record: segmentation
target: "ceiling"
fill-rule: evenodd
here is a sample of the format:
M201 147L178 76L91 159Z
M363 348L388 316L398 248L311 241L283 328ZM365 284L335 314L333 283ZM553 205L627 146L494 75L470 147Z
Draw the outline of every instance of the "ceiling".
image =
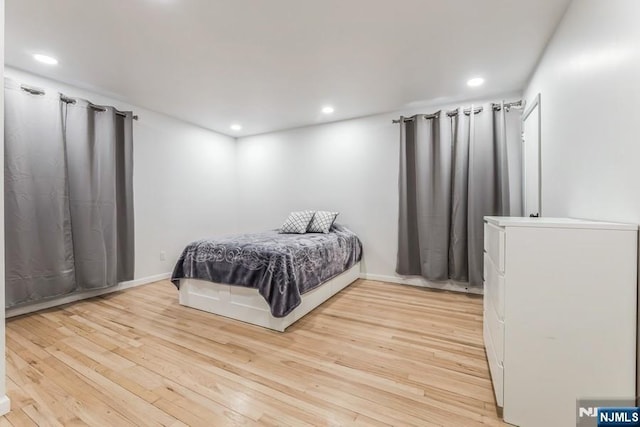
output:
M448 101L488 96L522 89L570 0L331 0L313 1L287 0L6 0L6 61L8 65L88 89L230 135L241 136L403 109L430 101ZM34 61L31 54L40 52L57 57L59 64L51 67ZM468 88L465 81L474 76L483 76L487 82L479 88ZM329 104L336 108L332 115L323 115L320 109ZM242 131L230 131L231 123L242 123Z

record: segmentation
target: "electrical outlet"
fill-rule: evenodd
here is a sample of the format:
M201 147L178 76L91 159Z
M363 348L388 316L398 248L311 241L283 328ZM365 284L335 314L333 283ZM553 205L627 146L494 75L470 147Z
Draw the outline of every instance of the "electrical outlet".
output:
M160 261L166 261L166 252L164 251L160 251Z

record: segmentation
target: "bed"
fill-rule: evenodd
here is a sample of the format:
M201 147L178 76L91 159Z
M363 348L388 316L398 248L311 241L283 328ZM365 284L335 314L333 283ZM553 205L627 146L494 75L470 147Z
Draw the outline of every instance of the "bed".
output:
M194 241L185 248L174 269L171 280L179 289L179 304L283 332L290 325L350 284L359 277L362 245L358 237L346 227L334 223L329 233L281 234L277 230Z

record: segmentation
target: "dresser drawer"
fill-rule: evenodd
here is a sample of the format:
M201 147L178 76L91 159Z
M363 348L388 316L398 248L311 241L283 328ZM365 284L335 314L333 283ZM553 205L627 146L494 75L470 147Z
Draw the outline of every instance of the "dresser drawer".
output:
M484 253L484 297L486 301L491 301L500 321L504 319L505 293L505 279L504 275L500 273L495 265L487 253Z
M504 322L499 319L496 311L491 302L486 305L486 309L484 313L484 322L488 329L494 349L494 352L497 360L502 364L504 360Z
M502 407L504 406L504 368L502 363L498 361L487 322L484 323L484 333L485 349L490 371L493 388L497 406Z
M485 223L484 228L484 250L491 258L500 273L504 273L505 269L505 233L504 229L489 223Z

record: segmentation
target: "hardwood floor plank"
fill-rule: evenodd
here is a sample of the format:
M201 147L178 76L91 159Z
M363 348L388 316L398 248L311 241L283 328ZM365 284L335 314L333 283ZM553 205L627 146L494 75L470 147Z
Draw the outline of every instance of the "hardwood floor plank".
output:
M0 418L5 418L15 427L39 427L22 409L16 409L18 410L13 410L8 414Z
M93 385L87 382L84 378L77 376L73 370L68 366L60 362L55 357L51 357L37 364L37 369L42 373L42 377L63 391L58 391L55 395L62 396L76 406L73 412L76 413L90 425L107 425L130 426L135 425L117 412L111 405L113 397L107 395ZM28 387L32 384L28 384L25 388L25 392L29 393ZM41 384L42 387L46 387L46 384Z
M39 425L140 426L281 425L299 426L342 425L499 426L505 425L497 416L482 339L482 297L364 280L359 280L280 334L276 332L178 305L176 288L167 280L7 320L7 356L8 394L12 401L13 411L0 419L0 427Z

